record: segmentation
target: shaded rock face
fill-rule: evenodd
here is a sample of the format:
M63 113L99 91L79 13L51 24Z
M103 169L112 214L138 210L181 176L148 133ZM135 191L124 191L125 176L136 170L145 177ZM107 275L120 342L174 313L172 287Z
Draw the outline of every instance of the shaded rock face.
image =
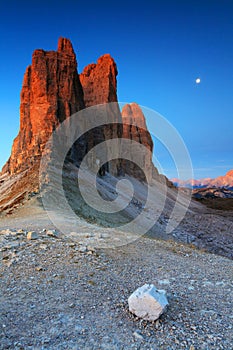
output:
M80 79L83 89L84 94L85 106L88 107L99 104L110 102L117 102L117 82L116 77L118 73L117 70L116 64L113 59L109 54L105 54L98 59L97 64L90 64L84 68L83 72L80 75Z
M113 102L117 102L117 73L118 75L116 64L112 57L108 53L99 58L96 64L92 63L85 67L83 71L80 75L80 79L83 89L85 105L86 107ZM111 106L106 106L106 112L108 115L108 119L111 124L101 127L96 128L93 132L89 132L87 136L88 148L89 149L98 144L99 140L107 140L122 137L122 117L117 103ZM114 160L104 164L104 172L108 171L114 175L118 175L120 172L121 165L119 160ZM107 149L107 157L111 159L114 153L111 149ZM93 119L99 115L93 116Z
M147 177L148 181L151 181L153 173L152 153L153 151L153 142L150 134L147 129L145 117L139 105L135 103L131 103L124 106L122 110L123 132L123 137L135 141L144 146L149 152L143 151L136 155L139 162L144 170L144 172L134 163L127 160L122 160L122 166L125 172L130 175L145 181L145 174ZM135 155L134 145L132 145L131 153Z
M4 168L2 172L16 173L25 169L33 165L40 156L47 141L53 131L63 120L84 107L83 92L77 71L77 63L75 54L71 43L68 39L60 38L57 51L45 51L40 49L34 51L32 59L32 64L28 67L24 76L23 85L21 92L20 115L20 131L13 144L11 156Z

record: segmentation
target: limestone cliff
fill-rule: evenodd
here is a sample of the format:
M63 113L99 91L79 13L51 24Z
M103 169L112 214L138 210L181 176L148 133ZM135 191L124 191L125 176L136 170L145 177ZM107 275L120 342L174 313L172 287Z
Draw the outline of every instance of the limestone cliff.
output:
M152 179L153 167L152 158L153 146L153 142L150 134L147 128L145 117L139 105L135 103L131 103L124 106L122 110L123 132L123 137L135 141L144 146L150 151L148 152L143 152L136 157L142 157L140 164L142 163L145 174L143 174L142 170L134 163L123 159L123 165L124 171L130 175L140 179L144 180L146 174L149 181ZM132 144L132 153L134 153L134 148Z
M60 38L57 51L45 51L41 49L34 51L32 58L32 64L27 68L25 73L21 92L20 113L20 128L19 133L14 141L10 158L2 171L12 174L22 171L32 166L40 157L44 147L49 137L53 131L63 120L84 107L83 92L77 71L77 63L75 54L71 43L68 39Z
M85 67L83 71L80 75L80 80L83 88L85 105L86 107L113 102L117 102L117 80L116 78L118 73L115 61L108 53L99 58L96 64L92 63ZM106 105L106 112L108 115L109 124L103 127L100 127L87 135L88 149L89 149L96 145L99 141L112 139L121 138L122 134L122 119L118 104L115 104L110 107ZM121 165L119 160L114 160L104 165L104 171L108 171L117 176L120 172ZM107 157L112 158L114 152L109 148Z

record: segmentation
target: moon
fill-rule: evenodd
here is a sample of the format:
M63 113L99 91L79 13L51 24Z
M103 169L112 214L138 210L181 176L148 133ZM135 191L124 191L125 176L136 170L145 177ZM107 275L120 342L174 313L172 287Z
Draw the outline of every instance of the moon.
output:
M202 79L198 78L196 80L196 84L200 84L201 80Z

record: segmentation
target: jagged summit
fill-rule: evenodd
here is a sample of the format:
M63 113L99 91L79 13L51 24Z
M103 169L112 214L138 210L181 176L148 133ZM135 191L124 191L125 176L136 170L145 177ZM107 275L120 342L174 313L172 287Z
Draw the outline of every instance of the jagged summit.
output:
M233 170L231 170L227 172L225 176L228 177L232 177L233 179Z
M123 138L131 139L146 147L150 151L147 153L145 152L143 156L143 165L150 181L152 179L153 171L152 155L153 149L153 142L150 134L147 128L145 117L139 105L135 103L126 104L122 109L123 133ZM124 160L123 162L124 166L127 171L131 176L135 176L138 178L144 178L144 176L139 168L134 164ZM132 145L132 153L134 147Z
M98 59L96 63L92 63L86 66L83 71L80 75L80 80L83 88L85 104L87 107L108 102L117 102L117 82L116 78L118 73L116 64L113 58L109 54L105 54Z
M75 52L74 51L73 46L70 40L66 38L60 37L58 41L58 45L57 50L58 53L65 53L75 56Z

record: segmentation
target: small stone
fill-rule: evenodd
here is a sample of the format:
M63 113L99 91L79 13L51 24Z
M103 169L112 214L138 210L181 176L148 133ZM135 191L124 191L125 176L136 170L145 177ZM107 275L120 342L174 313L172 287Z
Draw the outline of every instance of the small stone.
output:
M109 234L105 233L100 233L99 236L100 239L106 239L110 238Z
M11 233L11 236L16 236L17 234L17 232L15 231L11 231L10 235Z
M3 252L7 250L8 249L6 245L4 248L3 246L0 250L0 252Z
M39 248L45 250L47 250L48 246L45 244L43 243L39 245Z
M87 249L90 254L95 253L95 251L96 251L94 247L90 246L87 246Z
M193 286L189 286L188 289L189 290L191 291L195 289Z
M16 235L20 236L21 235L25 235L27 232L22 229L18 229L20 230L17 230Z
M39 267L36 267L35 270L38 271L43 271L43 269L40 265Z
M38 234L34 231L29 231L27 234L27 239L30 240L35 240L39 238Z
M225 286L225 282L223 281L218 281L217 283L216 281L216 286Z
M10 259L10 255L6 255L2 257L3 262L4 261L8 261Z
M12 234L12 230L8 229L4 230L3 231L2 229L1 234L7 235L11 235Z
M216 313L215 312L214 310L204 310L204 309L199 312L202 314L212 315Z
M17 233L21 233L22 234L26 232L25 230L21 228L22 229L17 230Z
M7 245L7 249L14 249L18 248L20 244L18 243L20 242L10 242L8 246Z
M153 321L157 320L160 316L165 310L168 304L166 296L166 292L161 290L157 290L153 284L145 284L132 293L128 299L129 308L130 312L131 312L140 318L145 319L143 320Z
M83 334L84 329L81 325L77 324L76 326L75 324L75 331L76 331L81 334L82 332Z
M86 246L82 246L80 247L79 247L78 251L82 253L84 253L88 251Z
M171 282L167 279L163 279L165 280L159 280L158 283L164 285L169 285L170 283Z
M143 340L143 336L138 332L136 330L133 334L135 338L140 339L138 340Z
M56 238L59 238L60 235L59 232L58 232L55 230L49 230L46 232L48 236Z
M203 284L204 287L209 286L213 286L213 283L210 281L204 281Z
M86 234L85 237L87 238L91 238L95 236L94 233L90 233L90 232Z

